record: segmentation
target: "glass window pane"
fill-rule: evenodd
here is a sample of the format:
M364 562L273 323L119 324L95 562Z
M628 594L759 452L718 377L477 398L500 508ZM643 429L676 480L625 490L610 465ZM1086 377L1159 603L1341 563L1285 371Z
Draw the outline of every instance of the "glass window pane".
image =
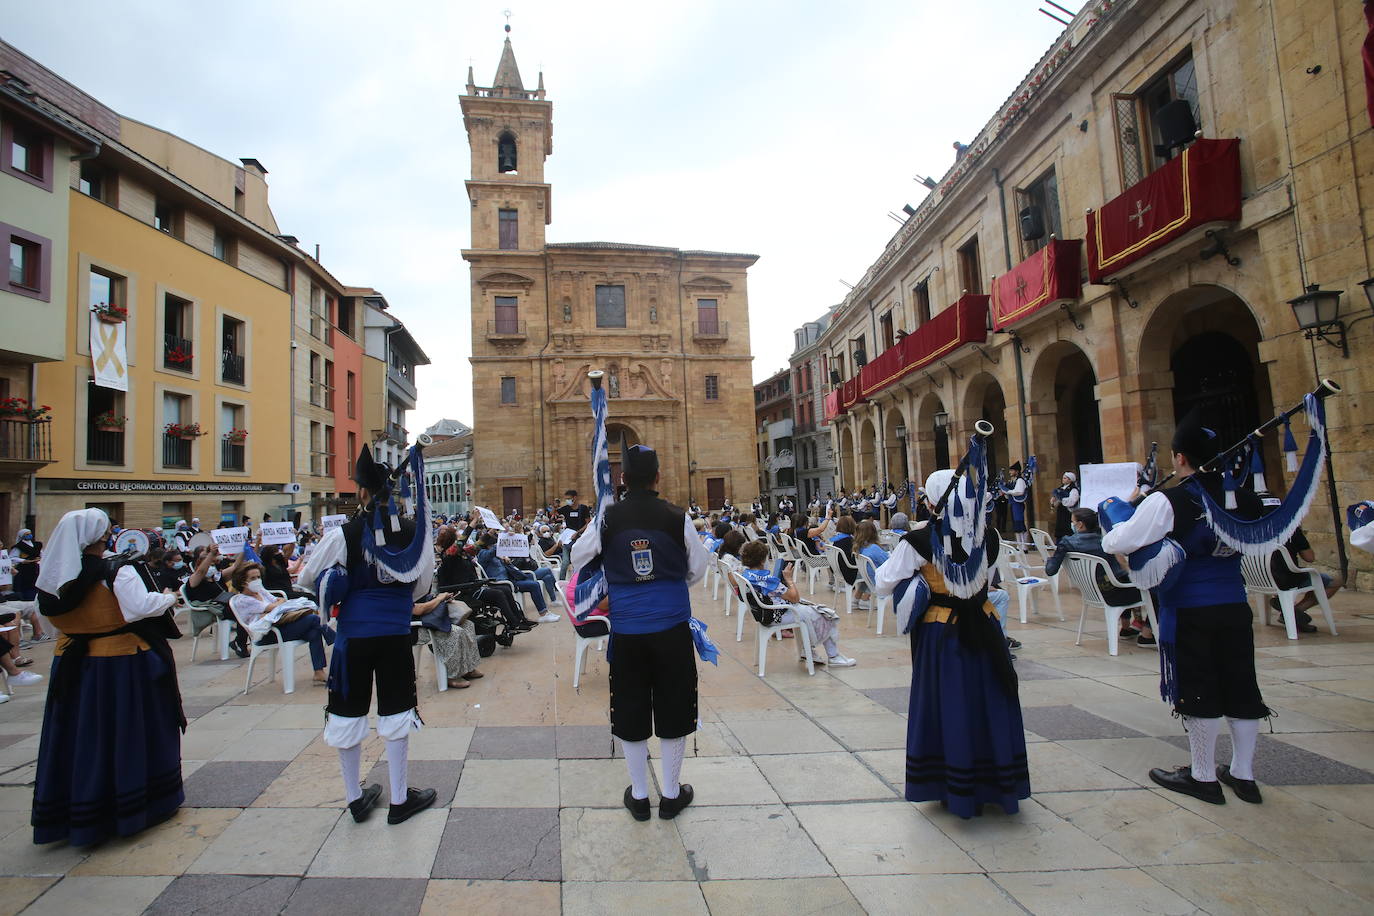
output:
M26 172L30 171L30 155L29 148L17 134L12 142L12 149L11 160L14 168Z
M625 287L620 285L598 285L596 289L596 306L597 326L607 328L626 328Z
M10 245L9 260L10 264L9 271L9 282L13 284L24 285L26 277L26 259L27 255L25 247L17 241L11 240Z

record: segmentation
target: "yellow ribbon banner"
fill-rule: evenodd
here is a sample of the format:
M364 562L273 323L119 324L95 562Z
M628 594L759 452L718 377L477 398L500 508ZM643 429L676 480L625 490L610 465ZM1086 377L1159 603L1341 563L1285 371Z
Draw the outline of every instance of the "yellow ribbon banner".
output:
M108 323L92 318L90 324L90 348L92 356L95 383L100 386L122 391L128 391L126 344L126 323Z

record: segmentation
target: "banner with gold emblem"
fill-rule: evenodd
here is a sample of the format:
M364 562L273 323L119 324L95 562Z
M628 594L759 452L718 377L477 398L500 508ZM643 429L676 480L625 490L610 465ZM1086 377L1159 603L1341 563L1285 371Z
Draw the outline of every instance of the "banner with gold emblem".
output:
M93 316L90 322L90 349L92 357L94 382L99 386L122 391L128 391L128 376L126 334L127 324L123 322L112 323L99 320Z

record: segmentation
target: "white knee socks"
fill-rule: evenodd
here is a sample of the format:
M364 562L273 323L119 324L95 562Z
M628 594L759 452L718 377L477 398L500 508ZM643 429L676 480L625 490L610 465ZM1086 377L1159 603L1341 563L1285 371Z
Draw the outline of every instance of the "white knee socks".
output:
M391 803L397 805L405 803L407 798L408 742L408 737L395 740L386 740L386 753L388 762L389 776L391 791Z
M1253 763L1259 729L1259 719L1238 719L1228 717L1233 747L1230 769L1233 776L1239 779L1254 780Z
M662 773L661 798L672 799L678 797L681 770L685 753L685 736L671 739L660 739L660 743L662 759L661 764Z
M345 799L348 804L361 797L360 776L361 754L361 744L343 748L338 748L340 767L345 789Z
M625 757L631 781L632 795L635 799L647 799L649 794L648 781L648 740L629 742L622 739L620 743Z
M1216 782L1215 759L1215 747L1220 731L1221 720L1217 718L1202 718L1185 716L1184 720L1186 725L1191 755L1191 770L1193 778L1202 782Z

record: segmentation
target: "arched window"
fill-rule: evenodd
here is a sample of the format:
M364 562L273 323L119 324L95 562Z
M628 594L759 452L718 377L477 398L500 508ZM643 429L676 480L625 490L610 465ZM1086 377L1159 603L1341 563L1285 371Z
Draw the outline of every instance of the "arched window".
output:
M498 173L518 172L517 147L514 135L509 132L503 132L498 141Z

